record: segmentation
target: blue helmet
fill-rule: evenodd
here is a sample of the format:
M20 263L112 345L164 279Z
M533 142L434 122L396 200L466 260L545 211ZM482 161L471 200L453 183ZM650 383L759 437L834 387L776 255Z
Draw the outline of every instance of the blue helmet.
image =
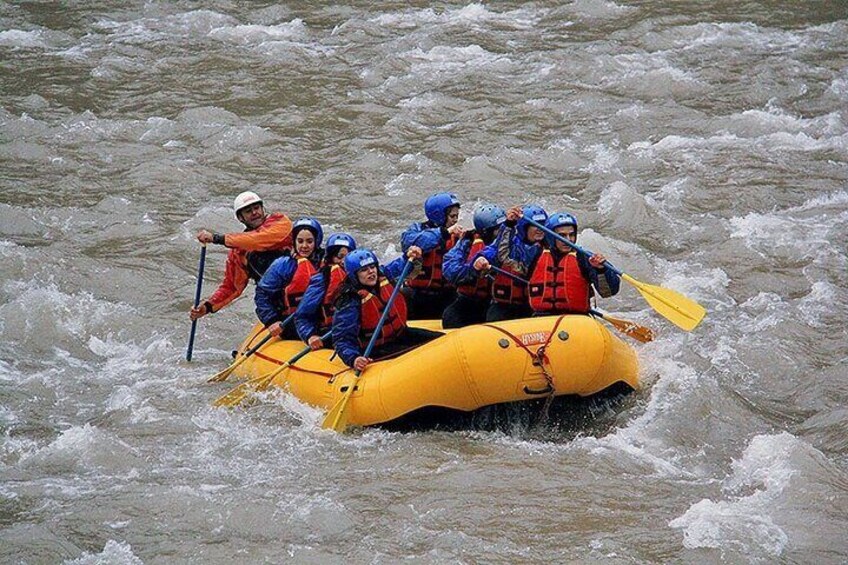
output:
M555 213L549 217L545 225L549 229L553 231L560 227L567 226L573 226L576 232L578 225L576 217L569 213ZM545 236L548 244L552 247L556 244L556 239L547 232Z
M356 249L347 254L344 260L344 267L348 277L352 281L358 283L357 273L360 269L372 265L376 265L379 269L379 262L377 257L371 250L365 249Z
M522 239L526 240L527 234L527 229L530 225L525 218L529 218L536 222L544 225L548 218L546 211L541 206L530 204L522 207L523 217L517 222L517 232Z
M439 226L443 226L446 222L447 216L446 212L448 208L455 206L460 206L460 201L454 193L442 192L433 195L427 198L424 204L425 213L429 221Z
M303 229L309 229L313 234L315 238L315 248L318 249L321 245L323 237L323 230L321 224L313 218L307 217L303 217L294 222L291 233L292 239L296 238L297 232Z
M487 230L497 227L505 221L506 215L504 210L498 206L493 204L483 204L475 210L473 217L473 223L476 231L481 233Z
M342 232L330 234L327 240L326 248L328 252L328 255L332 254L331 249L335 247L344 247L351 251L356 250L356 243L354 238L349 234Z

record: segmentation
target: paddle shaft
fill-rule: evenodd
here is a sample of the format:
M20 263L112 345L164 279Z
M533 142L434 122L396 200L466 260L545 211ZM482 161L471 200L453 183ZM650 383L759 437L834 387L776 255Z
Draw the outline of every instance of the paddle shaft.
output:
M274 376L280 372L283 367L287 367L292 365L312 351L311 347L307 345L298 353L293 357L286 362L282 367L275 370ZM322 341L329 339L332 335L332 329L318 338Z
M363 356L367 358L369 357L374 347L396 298L399 293L405 279L409 273L412 267L412 261L407 260L401 274L397 280L392 293L384 309L372 336L367 346ZM354 376L359 377L362 371L356 371Z
M257 351L265 344L275 336L268 334L261 341L245 352L243 356L242 355L242 360L247 358L253 355Z
M523 217L524 221L540 229L568 246L577 252L589 258L594 257L594 253L585 249L552 230L528 217ZM608 260L604 260L603 266L620 276L624 274L623 272L614 266L608 261Z
M246 382L240 384L230 391L213 402L213 405L218 406L225 405L229 407L233 407L237 405L247 396L249 386L255 385L256 390L264 390L276 376L306 355L311 351L311 347L307 346L279 367L273 370L268 374L253 378ZM319 338L323 341L330 338L333 331L329 331Z
M219 382L227 379L232 372L239 366L255 353L270 340L275 336L267 334L260 342L240 356L228 367L207 380L207 382Z
M200 258L199 262L194 303L194 309L199 306L201 295L207 248L205 244L201 248ZM192 321L189 340L186 353L186 361L191 363L197 324L197 319Z
M332 428L335 432L343 431L346 427L346 411L347 405L356 387L356 383L362 371L356 370L354 374L354 381L348 385L348 389L344 393L343 397L330 409L322 423L322 428ZM374 332L367 346L363 356L367 358L371 353L384 325L390 311L401 288L412 267L412 261L407 260L401 274L396 281L393 291L385 306Z
M254 353L266 342L273 336L269 334L258 344L249 350L244 354L245 357L249 357ZM287 317L281 322L281 329L285 328L286 326L294 320L295 316L295 311Z
M260 378L256 385L257 390L262 390L268 386L273 378L305 356L313 350L310 346L307 346L293 357L284 363L283 365L264 377ZM319 338L323 341L330 338L333 331L329 331Z
M495 266L490 264L490 269L500 274L502 274L520 283L529 284L528 280L521 277L504 269Z
M237 359L228 367L207 380L207 382L220 382L226 380L233 371L257 351L274 336L269 333L266 337L262 339L259 343L247 351L242 356ZM280 323L282 328L293 321L296 313L292 313Z
M608 261L603 262L604 267L617 274L623 280L637 289L654 310L685 331L691 331L699 324L706 314L705 308L696 302L675 291L658 286L646 284L639 281L615 267ZM584 249L548 228L525 216L524 220L590 259L595 254Z
M602 312L596 309L591 309L590 308L589 313L597 317L599 317L605 320L609 318Z

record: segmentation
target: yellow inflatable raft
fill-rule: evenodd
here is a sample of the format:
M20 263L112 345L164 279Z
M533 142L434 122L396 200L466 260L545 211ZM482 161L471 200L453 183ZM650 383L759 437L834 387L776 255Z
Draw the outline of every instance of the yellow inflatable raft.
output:
M372 363L361 375L347 407L349 425L366 426L390 422L424 407L439 407L468 412L491 405L564 395L590 396L621 382L633 389L639 388L637 359L632 348L610 333L602 323L592 317L570 315L514 320L445 331L445 335L397 357ZM289 392L306 403L329 411L354 381L354 374L329 349L308 353L271 383ZM251 378L269 373L299 353L305 346L299 341L271 341L232 372L236 377ZM259 324L241 345L239 351L244 352L260 340L264 332ZM411 322L415 326L439 329L437 322Z

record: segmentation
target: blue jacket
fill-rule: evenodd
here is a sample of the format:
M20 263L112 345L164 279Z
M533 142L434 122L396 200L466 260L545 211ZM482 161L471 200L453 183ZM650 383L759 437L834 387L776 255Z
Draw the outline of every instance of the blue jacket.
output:
M425 254L445 244L450 238L450 236L445 228L431 225L428 221L424 223L413 223L401 234L401 244L403 253L406 253L410 246L418 246Z
M396 258L381 268L385 276L389 278L392 281L396 280L401 274L406 263L406 257L402 255ZM409 274L409 278L413 277L416 271L415 267Z
M359 341L361 321L360 298L356 291L362 287L349 279L345 284L336 302L332 328L335 351L346 365L352 367L356 358L364 353ZM385 267L381 266L380 271L381 276L385 276L393 285L402 272L407 258L402 256L388 263ZM413 276L416 269L421 267L418 261L409 276Z
M485 257L489 262L494 264L496 257L496 250L488 246L472 257L469 256L470 250L473 243L473 237L462 237L444 256L442 266L442 272L444 277L452 284L456 286L475 283L481 273L473 268L473 264L476 259L481 256Z
M283 310L282 295L284 289L291 281L297 269L297 257L286 255L277 259L271 264L257 284L255 295L255 311L259 319L266 327L285 318L280 314ZM318 249L310 258L314 265L318 264L322 255L322 250Z
M265 272L257 284L255 295L255 311L258 318L266 327L284 319L281 315L282 309L282 291L290 283L297 268L297 260L293 257L287 255L276 259Z
M323 318L322 307L327 288L327 284L325 272L326 270L323 268L310 278L309 284L295 312L294 322L299 337L305 342L313 335L321 336L319 325Z

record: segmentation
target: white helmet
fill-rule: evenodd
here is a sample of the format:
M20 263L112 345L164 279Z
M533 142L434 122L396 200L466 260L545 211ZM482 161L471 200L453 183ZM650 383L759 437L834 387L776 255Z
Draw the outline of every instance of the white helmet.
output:
M256 203L262 203L262 199L255 193L251 191L246 191L241 193L235 198L233 207L237 220L241 210Z

